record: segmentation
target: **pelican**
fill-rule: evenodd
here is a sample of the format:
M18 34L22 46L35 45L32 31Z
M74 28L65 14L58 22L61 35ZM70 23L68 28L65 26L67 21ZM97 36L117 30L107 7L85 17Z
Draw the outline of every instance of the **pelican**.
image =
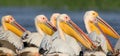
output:
M74 39L70 36L66 34L64 34L66 39L66 41L74 50L77 56L78 54L79 56L79 52L81 51L81 48L78 44L75 39ZM56 28L57 26L56 27L57 21L57 17L61 14L57 13L56 13L52 14L52 15L50 19L50 21ZM67 16L69 17L70 16L66 15Z
M106 36L104 35L108 35L117 39L120 38L119 34L108 24L99 16L97 12L93 11L87 11L84 16L84 20L85 26L87 30L87 31L89 34L93 32L97 35L97 39L98 37L102 40L99 42L102 44L100 44L103 50L103 51L107 53L109 51L114 52L114 51L113 47L112 47L110 42ZM96 39L95 41L97 41ZM92 36L92 38L93 38L93 37ZM104 41L103 42L103 40L104 40Z
M46 16L42 15L37 15L35 18L35 26L37 30L37 32L30 33L27 37L28 38L27 42L36 46L37 47L39 47L42 40L45 34L46 35L50 35L51 36L56 30L56 29L48 20Z
M80 53L77 53L81 51L81 49L79 45L78 45L77 41L81 43L85 48L86 46L86 48L91 50L94 45L90 42L90 39L86 38L89 36L85 35L85 33L81 31L83 30L80 30L76 24L72 22L68 15L64 14L62 14L58 16L57 19L57 29L58 31L53 35L52 40L50 37L46 37L44 41L43 40L44 43L41 43L41 46L44 48L40 50L45 50L43 52L49 51L48 52L48 53L52 53L57 52L70 55L72 56L77 55ZM79 51L76 49L79 48L80 48ZM48 43L45 44L46 41Z
M8 15L4 15L6 16L3 16L1 21L2 23L2 25L0 35L0 44L1 44L0 48L3 47L10 49L17 54L19 50L23 49L24 47L22 39L20 38L24 33L26 30L21 26L17 23L13 17L14 16ZM3 49L2 51L4 51Z
M82 32L80 33L84 35L81 37L88 37L83 31L79 29L79 31ZM54 15L54 18L52 18L51 22L57 22L53 20L57 19L55 17L59 16L57 15L59 14L56 15L52 14ZM95 47L93 43L92 42L93 48ZM66 17L70 18L67 14ZM55 25L56 25L56 23L52 24ZM90 40L89 40L90 42L92 41ZM74 23L74 25L75 25L75 24ZM78 26L77 27L78 29ZM69 32L69 31L68 30L68 32ZM69 41L68 40L68 42L69 42Z
M61 14L59 13L53 13L50 19L50 21L55 28L56 26L57 17Z
M27 47L23 46L27 44L22 45L24 44L22 43L26 41L24 40L30 39L25 37L27 36L31 36L32 35L30 32L26 30L16 22L14 18L10 15L6 15L8 16L5 16L2 18L3 30L1 33L1 38L0 42L1 40L0 44L2 44L1 47L6 47L7 49L11 49L11 51L16 52L14 53L19 54L20 53L21 56L23 56L21 54L22 53L27 54L24 56L28 55L29 56L29 55L33 56L37 55L37 52L39 51L35 50L38 48L32 47L34 48L30 47L25 48ZM27 51L30 53L26 53L26 49ZM32 52L33 50L36 51L36 52ZM31 35L27 35L30 34L31 34ZM24 38L19 38L22 37ZM30 50L31 48L32 50ZM2 51L4 51L3 49Z

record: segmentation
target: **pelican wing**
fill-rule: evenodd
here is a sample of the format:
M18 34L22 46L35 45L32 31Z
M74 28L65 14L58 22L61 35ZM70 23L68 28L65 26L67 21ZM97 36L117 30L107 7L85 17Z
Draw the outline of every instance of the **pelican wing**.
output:
M105 38L102 34L98 35L97 38L99 38L100 42L100 45L103 51L106 53L108 52L107 43L106 39Z
M10 31L6 31L2 33L0 37L2 39L0 40L5 40L9 42L14 45L17 49L22 49L23 47L23 43L21 38L20 38L16 35Z
M65 35L65 41L66 39L65 44L66 42L69 46L69 47L73 48L74 52L77 54L79 54L79 51L81 51L81 49L77 41L77 40L70 36L66 34ZM54 41L56 39L61 39L56 36L60 36L58 34L58 31L56 31L52 36L52 41Z
M51 37L52 37L52 41L56 39L57 38L59 37L57 37L59 33L58 32L57 30Z
M31 33L28 37L28 38L27 42L34 45L38 47L40 47L40 44L43 38L39 33Z
M72 37L66 34L65 33L66 43L68 43L68 44L72 49L73 47L74 52L78 55L79 55L79 53L81 50L81 48L76 40L77 39L75 39Z
M49 50L54 47L51 46L53 45L53 41L57 39L61 39L58 37L58 31L57 31L51 36L45 35L40 46L42 46L39 48L43 48L44 50L51 51Z
M52 40L51 36L45 35L42 40L41 45L40 43L40 48L43 48L45 50L49 50L50 49L52 44Z
M0 47L5 47L10 49L14 51L15 53L16 51L16 47L8 41L4 40L1 40L0 38Z
M58 53L68 54L70 56L75 56L76 55L74 51L70 45L65 41L62 39L56 38L58 39L56 39L52 42L52 46L49 52L49 53L53 53L60 52Z
M94 32L89 33L88 35L92 41L93 41L96 46L101 46L102 50L106 53L108 52L107 47L107 45L105 37L101 34L100 35L96 34L95 30Z
M58 52L59 53L68 54L74 56L75 54L74 50L72 48L67 42L62 39L58 38L58 35L56 35L57 33L57 31L54 35L53 33L53 37L47 35L45 36L44 37L41 43L40 48L40 49L43 48L46 52L44 53L48 53L52 54Z
M45 35L42 40L41 44L40 45L40 50L41 48L48 51L52 48L52 43L57 37L58 39L57 35L58 37L58 31L57 31L51 36Z

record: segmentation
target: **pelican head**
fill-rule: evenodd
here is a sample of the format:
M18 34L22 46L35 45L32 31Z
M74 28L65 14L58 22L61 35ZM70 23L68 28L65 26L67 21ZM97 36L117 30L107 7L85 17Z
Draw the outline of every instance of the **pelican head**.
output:
M61 14L57 13L56 13L52 14L52 15L50 19L51 24L52 23L55 28L56 26L56 18Z
M95 27L96 22L100 28L103 32L105 34L118 39L119 38L120 38L119 34L107 23L101 18L97 12L93 11L87 11L84 16L84 20L86 28L89 34L90 33L94 31L96 31L99 35L100 33L100 31L96 25Z
M58 28L57 28L59 32L59 29L60 29L65 33L73 37L84 46L89 49L93 49L92 48L94 45L86 34L73 22L67 14L60 14L62 15L58 16L57 21L57 26Z
M48 35L52 35L56 30L56 28L48 21L47 17L46 17L43 15L40 15L36 16L35 20L35 24L38 32L42 35L44 35L43 32Z
M14 16L8 15L4 16L2 18L2 25L4 30L9 30L14 33L20 37L21 37L26 30L20 25L17 23L13 17Z
M98 17L98 13L94 11L87 11L85 15L84 14L85 19L87 15L87 18L90 18L88 20L92 22L92 21L96 21L96 17ZM92 18L92 19L91 20L91 18Z

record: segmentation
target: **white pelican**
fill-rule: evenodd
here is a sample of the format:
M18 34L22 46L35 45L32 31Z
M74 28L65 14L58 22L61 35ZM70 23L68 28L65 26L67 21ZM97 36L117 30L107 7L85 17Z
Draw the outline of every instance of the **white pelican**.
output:
M57 17L61 14L59 13L53 13L50 19L50 21L55 28L56 26Z
M18 50L19 50L23 48L23 42L22 39L19 37L22 36L22 35L25 30L23 27L20 26L11 15L7 15L2 17L1 23L2 22L2 26L3 28L1 29L1 32L0 32L0 42L2 44L1 47L5 47L8 48L14 51L16 54ZM13 46L15 46L13 47ZM15 49L17 49L15 50ZM4 50L3 51L4 51ZM17 50L17 51L16 50Z
M107 49L109 51L114 52L114 50L111 45L109 39L108 41L108 37L107 39L105 35L108 35L113 37L117 39L120 38L119 34L108 24L101 18L99 16L97 12L93 11L87 11L84 16L84 22L88 33L96 32L94 33L99 36L96 37L99 37L100 35L100 39L102 37L100 44L102 42L101 46L105 52L105 49ZM105 40L103 43L103 38ZM93 40L96 41L98 40ZM105 46L106 46L107 47L105 47Z
M37 47L39 47L42 40L44 36L45 34L46 36L46 34L51 36L56 30L56 29L48 20L46 16L42 15L37 15L35 18L35 26L37 30L37 32L31 33L26 37L28 38L27 42L36 46Z
M65 32L67 34L75 38L78 42L82 41L81 39L79 39L79 37L83 37L83 40L85 38L88 42L90 45L93 45L93 46L90 47L91 48L91 47L96 47L93 44L86 34L75 23L72 22L72 20L69 21L73 23L73 26L71 26L71 24L68 25L66 23L62 22L60 26L64 33ZM64 15L63 18L67 18L67 19L70 19L70 17L68 16L69 15L63 14ZM80 32L80 36L79 37L77 35L74 35L76 33L79 35ZM70 29L70 30L67 30L67 29ZM76 31L75 29L77 29ZM78 31L79 33L77 33ZM75 27L75 28L72 28ZM70 25L70 27L69 26ZM70 28L70 27L72 27ZM70 31L70 30L72 30ZM68 27L68 28L67 27ZM73 31L73 32L72 31ZM73 34L73 35L72 35Z
M84 35L86 34L79 29L81 28L78 28L78 26L70 20L69 16L65 14L60 14L62 15L58 16L57 21L57 29L58 31L53 35L52 39L49 37L45 37L45 41L44 39L42 44L41 42L41 45L43 49L40 50L44 52L47 51L49 52L47 53L53 52L51 53L57 52L64 53L62 54L67 54L73 56L74 55L78 55L81 50L82 49L77 50L77 48L80 48L78 44L75 39L77 39L77 41L78 41L84 46L88 49L92 49L93 45L92 47L93 44L89 41L91 40L88 40L87 35ZM46 45L45 43L46 41Z
M68 43L69 44L70 44L72 48L74 48L75 51L76 49L76 54L78 55L81 49L78 44L75 44L77 42L73 43L72 43L73 38L72 40L71 36L68 36L67 34L63 34L66 35L66 40ZM57 17L61 14L59 13L53 13L50 19L50 21L53 25L54 26L56 27L57 21ZM75 48L73 44L77 45L76 46ZM69 17L69 16L68 15L68 17ZM70 42L70 40L71 40L71 41ZM74 42L74 41L73 40L73 42ZM78 49L77 50L77 48L78 48Z
M81 50L80 46L78 44L75 39L74 39L70 36L66 34L64 34L65 36L66 41L74 50L77 55L79 55L79 53ZM57 13L56 13L52 14L52 15L50 19L50 21L53 25L54 26L56 27L57 21L57 17L61 14Z

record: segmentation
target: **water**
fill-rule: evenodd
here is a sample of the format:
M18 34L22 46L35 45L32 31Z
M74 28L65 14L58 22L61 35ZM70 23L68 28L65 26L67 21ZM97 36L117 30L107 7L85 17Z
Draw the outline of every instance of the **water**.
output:
M14 17L17 22L28 30L32 32L36 32L36 29L34 24L34 20L35 16L40 15L38 14L42 14L46 15L47 18L48 16L48 20L52 14L53 13L64 13L68 14L75 23L85 32L86 32L86 31L83 20L83 16L85 12L86 11L74 11L76 12L65 10L60 9L58 10L53 10L49 8L33 8L27 7L29 8L19 7L10 7L4 8L6 7L1 7L0 10L0 18L3 18L1 17L5 15L9 15L9 14L14 16ZM120 27L120 13L118 12L99 12L100 17L101 17L108 23L120 34L120 29L119 31ZM113 46L114 46L117 40L110 37L108 37L110 40Z

